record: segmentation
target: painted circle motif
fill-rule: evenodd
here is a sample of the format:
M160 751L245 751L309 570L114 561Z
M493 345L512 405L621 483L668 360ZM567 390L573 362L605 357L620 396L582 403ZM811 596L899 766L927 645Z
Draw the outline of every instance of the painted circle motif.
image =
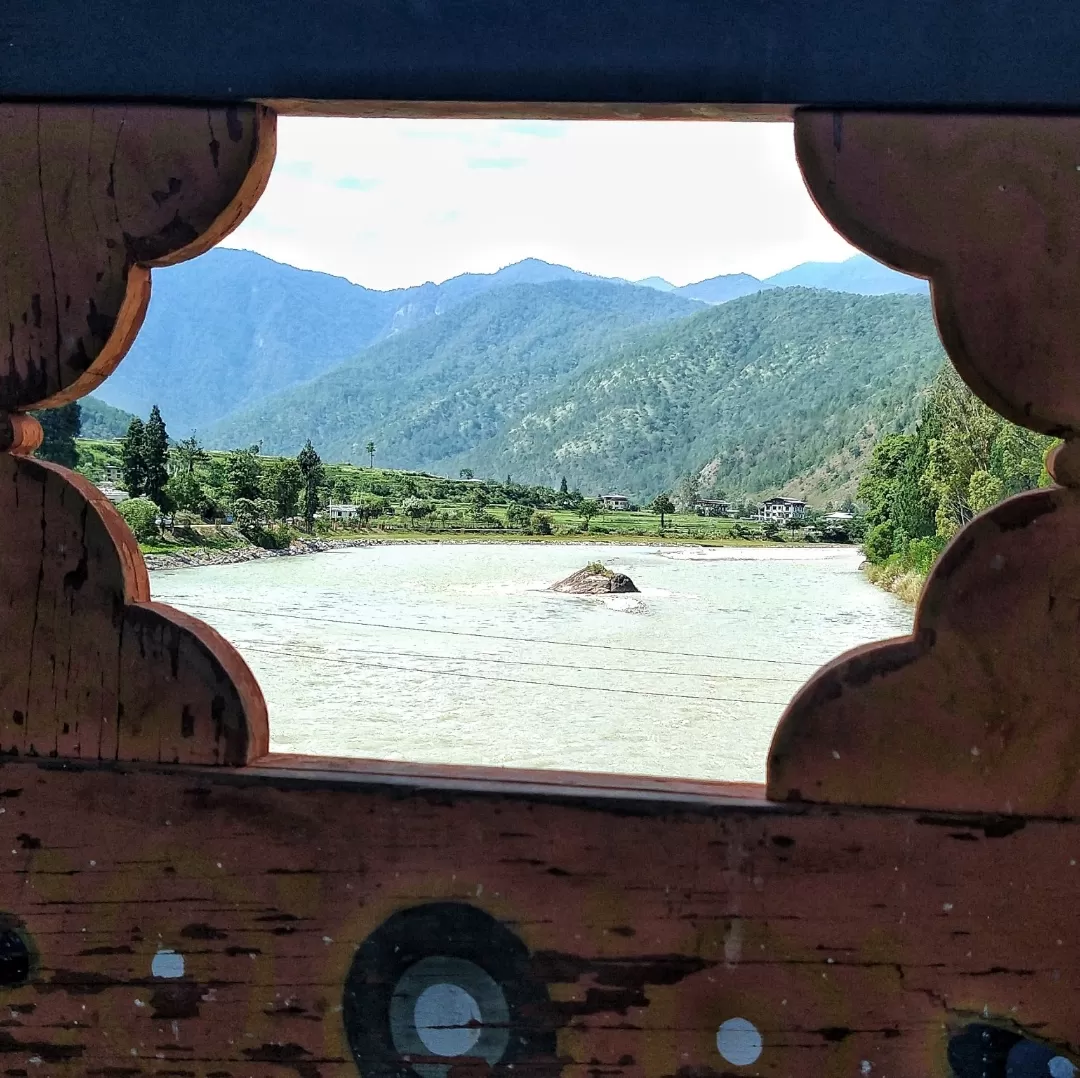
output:
M554 1030L544 1017L548 1014L546 986L532 976L529 952L514 934L482 910L461 903L435 903L397 912L366 939L358 949L346 981L343 1010L347 1036L355 1060L364 1078L447 1078L460 1068L508 1073L523 1063L538 1074L557 1074Z
M733 1017L723 1022L718 1029L716 1040L719 1053L726 1061L734 1066L749 1066L759 1058L763 1049L763 1041L760 1033L756 1026L748 1020L740 1017Z

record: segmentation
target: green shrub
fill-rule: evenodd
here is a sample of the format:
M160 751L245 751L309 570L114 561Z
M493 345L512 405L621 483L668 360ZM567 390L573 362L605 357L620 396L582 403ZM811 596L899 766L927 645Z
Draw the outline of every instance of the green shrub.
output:
M530 521L530 528L535 534L542 535L551 535L553 532L553 525L551 516L545 513L538 511L534 511L531 516Z
M867 559L874 564L884 564L892 554L894 549L894 534L892 526L887 523L880 523L870 529L865 540L864 549Z
M142 497L126 500L118 505L118 511L128 525L138 542L148 542L159 536L160 532L159 522L160 509L154 502L147 498Z

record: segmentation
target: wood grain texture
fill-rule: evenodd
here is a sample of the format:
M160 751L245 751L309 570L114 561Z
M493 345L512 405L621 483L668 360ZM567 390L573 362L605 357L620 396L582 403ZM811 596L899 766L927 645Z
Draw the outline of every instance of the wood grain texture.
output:
M871 112L804 111L796 115L795 134L798 159L811 194L827 218L849 241L892 267L930 278L935 315L946 350L964 380L992 408L1016 423L1051 434L1067 435L1080 431L1080 366L1075 361L1075 343L1080 335L1080 306L1077 302L1080 261L1080 118L1071 116L882 114Z
M239 765L267 751L266 707L253 675L234 649L211 628L169 607L149 602L149 586L144 562L130 531L105 497L79 475L45 462L0 455L0 609L3 615L3 646L0 650L0 752L18 755Z
M6 990L5 1065L51 1075L195 1075L199 1078L356 1078L350 1040L386 1020L374 1007L357 1023L344 1009L345 984L362 946L401 912L448 902L489 915L520 940L528 960L520 974L539 986L547 1002L515 1014L510 1032L555 1043L513 1071L497 1065L481 1073L646 1078L878 1074L896 1078L944 1077L946 1037L967 1021L986 1020L1024 1029L1074 1059L1079 1046L1073 993L1080 948L1072 912L1080 878L1080 827L1077 823L746 803L695 808L639 803L385 791L348 776L311 774L301 781L263 770L76 770L18 762L0 767L1 910L20 921L37 958L28 985ZM736 1015L753 1023L762 1034L762 1054L752 1066L732 1067L717 1052L717 1029ZM449 936L408 940L411 961L468 944ZM154 976L156 954L180 955L183 976ZM498 971L501 954L480 944L473 958L482 969ZM466 1057L447 1074L479 1073Z
M911 636L854 650L815 674L792 701L781 720L769 752L768 797L840 804L885 805L1035 815L1080 815L1080 669L1076 646L1080 609L1080 493L1055 487L1015 496L976 518L955 537L932 571L922 595Z
M41 445L44 432L39 422L33 416L0 412L0 452L23 456L29 455Z
M0 243L5 271L0 277L0 410L15 411L77 399L102 381L127 351L142 321L150 295L149 267L169 265L204 252L235 228L256 201L268 179L274 153L274 113L258 105L216 108L143 106L0 105Z

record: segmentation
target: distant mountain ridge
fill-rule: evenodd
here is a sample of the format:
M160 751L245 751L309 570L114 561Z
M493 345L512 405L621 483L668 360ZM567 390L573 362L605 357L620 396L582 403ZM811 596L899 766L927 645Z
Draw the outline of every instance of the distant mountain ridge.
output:
M118 369L95 393L96 398L125 411L145 416L153 403L160 403L171 432L181 437L193 429L205 429L280 392L313 379L351 359L367 347L442 316L471 299L497 289L557 282L604 283L715 304L773 285L786 274L761 282L746 274L727 275L675 289L660 278L636 283L597 277L563 266L528 258L491 274L465 274L443 282L387 291L372 290L332 275L295 268L247 251L218 248L191 262L156 271L148 317L130 352ZM861 255L837 264L809 263L786 273L802 273L806 284L819 279L836 291L924 291L925 282L900 275Z
M744 295L774 288L803 287L866 295L903 294L922 294L928 292L928 285L924 280L906 275L882 265L866 255L858 254L840 263L808 262L764 279L759 279L748 274L729 274L678 287L659 277L648 278L634 283L714 304L726 302Z

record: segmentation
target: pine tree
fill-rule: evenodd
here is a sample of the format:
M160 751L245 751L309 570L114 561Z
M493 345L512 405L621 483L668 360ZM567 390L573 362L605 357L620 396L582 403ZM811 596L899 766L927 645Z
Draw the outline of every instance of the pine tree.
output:
M135 416L131 422L121 444L121 465L124 486L130 498L142 497L145 492L144 436L145 428L142 420Z
M144 494L160 508L167 509L166 503L168 499L165 489L168 479L168 437L165 425L157 405L153 405L143 432L142 445Z
M298 456L297 461L303 480L301 499L304 519L309 531L313 526L315 514L318 508L318 489L323 479L324 471L320 457L314 449L309 439Z
M562 495L566 495L568 492L568 485L567 480L565 476L562 476L560 484L559 493Z
M77 451L75 441L81 431L81 408L77 401L58 408L44 410L33 413L41 425L44 437L41 445L36 452L37 457L59 464L73 470L77 464Z

